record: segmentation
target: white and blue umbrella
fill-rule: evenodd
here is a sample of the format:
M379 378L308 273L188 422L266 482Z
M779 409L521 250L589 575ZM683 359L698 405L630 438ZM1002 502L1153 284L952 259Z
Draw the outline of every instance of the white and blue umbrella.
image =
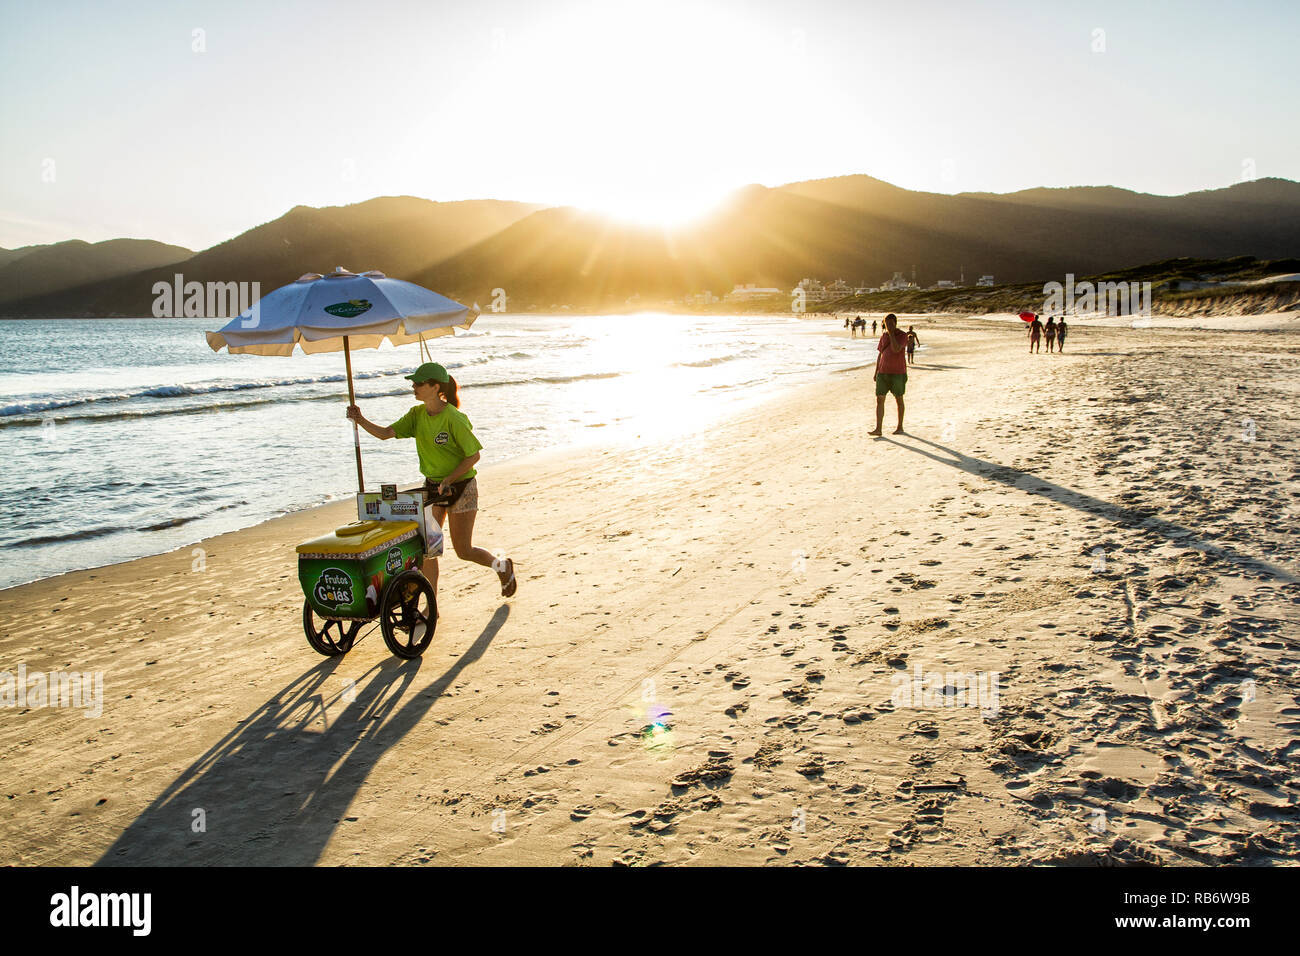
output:
M351 348L377 348L386 339L396 346L421 341L426 337L453 334L454 327L470 328L479 312L413 283L390 278L376 271L355 274L340 267L328 276L311 273L266 295L218 331L204 333L213 351L283 356L291 355L296 345L307 353L344 351L347 374L349 404L355 404L350 357ZM358 428L353 424L359 491L364 491Z
M386 338L395 345L411 343L428 336L451 334L456 326L468 329L477 317L477 311L413 283L386 277L381 272L352 273L340 268L330 275L309 274L268 294L219 331L204 333L214 352L226 347L232 353L289 356L297 345L309 353L376 347Z

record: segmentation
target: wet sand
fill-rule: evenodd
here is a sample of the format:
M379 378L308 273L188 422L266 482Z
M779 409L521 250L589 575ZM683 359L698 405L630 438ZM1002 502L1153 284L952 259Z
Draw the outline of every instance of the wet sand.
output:
M398 662L371 627L346 658L321 659L304 642L293 544L349 520L349 505L331 505L202 542L203 562L190 549L0 591L0 670L103 672L103 710L0 707L0 862L22 864L752 864L1291 863L1300 845L1294 760L1300 748L1300 568L1296 514L1300 490L1300 333L1074 328L1065 355L1027 355L1023 334L991 322L925 319L908 391L907 433L872 438L871 341L858 340L866 366L786 394L701 435L686 429L669 444L556 453L495 467L485 452L476 543L516 559L520 592L506 601L489 569L443 558L438 633L423 660Z

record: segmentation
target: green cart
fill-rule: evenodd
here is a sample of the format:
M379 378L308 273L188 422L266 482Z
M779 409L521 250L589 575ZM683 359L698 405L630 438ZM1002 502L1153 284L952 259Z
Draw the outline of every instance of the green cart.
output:
M350 651L363 625L378 619L384 642L393 654L402 659L418 658L430 644L438 621L435 591L420 569L423 557L442 554L442 530L426 518L422 487L399 492L390 484L380 492L358 494L358 520L296 546L299 580L304 594L303 627L309 646L324 656L338 656Z

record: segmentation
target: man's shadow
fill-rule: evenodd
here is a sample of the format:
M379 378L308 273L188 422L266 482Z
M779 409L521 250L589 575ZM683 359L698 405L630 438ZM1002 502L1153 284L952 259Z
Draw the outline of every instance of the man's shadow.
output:
M180 775L108 848L95 865L314 865L337 827L344 826L348 809L378 760L421 720L466 667L481 657L509 617L509 606L501 605L472 646L428 688L398 708L424 661L389 658L373 667L353 685L326 687L340 660L326 659L288 684ZM425 763L412 769L433 771Z
M1110 521L1122 527L1138 528L1152 531L1179 545L1219 556L1241 566L1264 571L1284 582L1294 582L1298 579L1290 573L1263 560L1240 552L1219 542L1212 541L1174 522L1161 518L1152 510L1119 505L1072 490L1026 471L972 457L932 441L909 434L904 436L945 453L948 457L884 436L885 441L976 476L989 479L1027 493L1040 496Z

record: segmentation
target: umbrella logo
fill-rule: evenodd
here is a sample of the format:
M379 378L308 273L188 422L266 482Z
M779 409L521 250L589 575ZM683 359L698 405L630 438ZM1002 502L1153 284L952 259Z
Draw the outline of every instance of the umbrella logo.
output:
M333 315L346 318L354 317L367 311L373 306L369 300L359 299L335 304L324 307L324 311Z

